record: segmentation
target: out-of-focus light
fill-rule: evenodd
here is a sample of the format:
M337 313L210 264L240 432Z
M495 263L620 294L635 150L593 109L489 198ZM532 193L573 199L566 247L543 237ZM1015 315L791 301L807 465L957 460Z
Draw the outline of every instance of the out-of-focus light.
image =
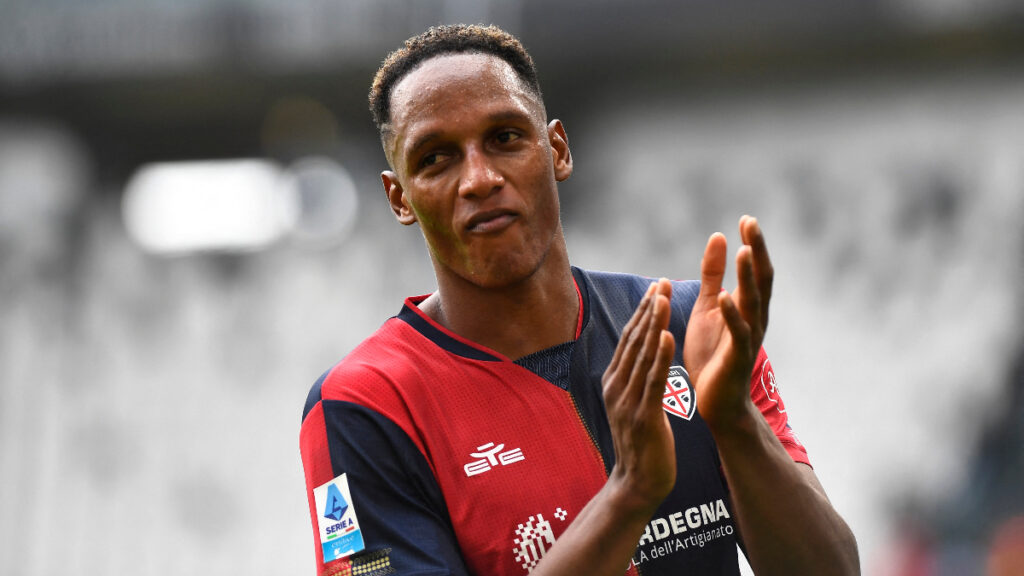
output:
M339 244L346 238L355 223L358 210L358 196L355 184L347 171L340 165L329 158L309 157L297 161L288 167L284 178L285 186L295 200L296 210L291 237L300 246L312 248L325 248Z
M143 166L135 173L126 186L122 207L126 228L133 239L147 251L164 254L178 254L201 251L250 251L264 248L278 239L292 227L298 215L297 196L292 188L283 184L281 168L273 162L254 159L160 163Z

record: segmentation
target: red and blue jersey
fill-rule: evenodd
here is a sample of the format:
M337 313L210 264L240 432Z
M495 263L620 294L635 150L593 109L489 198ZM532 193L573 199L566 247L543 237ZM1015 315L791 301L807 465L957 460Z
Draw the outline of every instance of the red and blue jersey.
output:
M408 299L400 312L319 379L310 392L304 412L300 441L320 574L477 574L519 576L528 574L606 481L615 459L600 380L612 357L620 334L652 280L630 275L572 269L582 304L578 338L514 361L444 329L416 307L423 297ZM696 282L674 282L670 329L676 336L676 350L663 404L675 435L677 484L648 523L627 574L738 574L736 525L714 440L696 408L694 391L682 363L685 328L700 285ZM794 461L808 463L806 452L790 429L770 364L762 350L751 378L751 396Z

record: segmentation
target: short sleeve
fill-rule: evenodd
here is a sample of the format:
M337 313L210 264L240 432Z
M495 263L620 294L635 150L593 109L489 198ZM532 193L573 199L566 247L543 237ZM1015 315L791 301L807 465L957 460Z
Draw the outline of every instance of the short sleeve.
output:
M780 393L776 377L771 364L763 348L759 352L752 375L750 392L752 400L790 456L794 461L810 465L807 452L790 425L786 408Z
M423 454L401 428L379 413L355 403L339 400L319 400L308 403L300 434L300 445L313 531L318 575L391 573L425 575L465 575L466 571L440 489ZM318 505L315 492L322 493L325 485L342 487L335 501ZM336 537L352 538L354 534L345 530L357 532L354 554L348 542L343 548L333 547Z

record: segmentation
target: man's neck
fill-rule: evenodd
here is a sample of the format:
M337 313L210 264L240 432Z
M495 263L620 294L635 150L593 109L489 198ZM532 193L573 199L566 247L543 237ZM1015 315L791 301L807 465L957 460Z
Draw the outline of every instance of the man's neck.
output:
M513 285L495 289L479 287L462 279L453 279L443 283L439 278L439 290L419 304L420 309L434 320L460 336L487 347L511 359L515 359L574 339L580 311L580 300L564 249L559 254L549 254L550 259L531 276Z

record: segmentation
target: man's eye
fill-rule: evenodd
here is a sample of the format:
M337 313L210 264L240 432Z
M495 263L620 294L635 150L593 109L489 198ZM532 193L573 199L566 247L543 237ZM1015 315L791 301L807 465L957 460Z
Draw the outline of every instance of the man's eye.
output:
M521 137L518 133L511 131L504 131L497 134L496 139L501 143L507 143L518 139Z
M421 159L420 164L421 167L425 167L430 166L436 164L442 160L446 156L441 153L431 153L426 155Z

